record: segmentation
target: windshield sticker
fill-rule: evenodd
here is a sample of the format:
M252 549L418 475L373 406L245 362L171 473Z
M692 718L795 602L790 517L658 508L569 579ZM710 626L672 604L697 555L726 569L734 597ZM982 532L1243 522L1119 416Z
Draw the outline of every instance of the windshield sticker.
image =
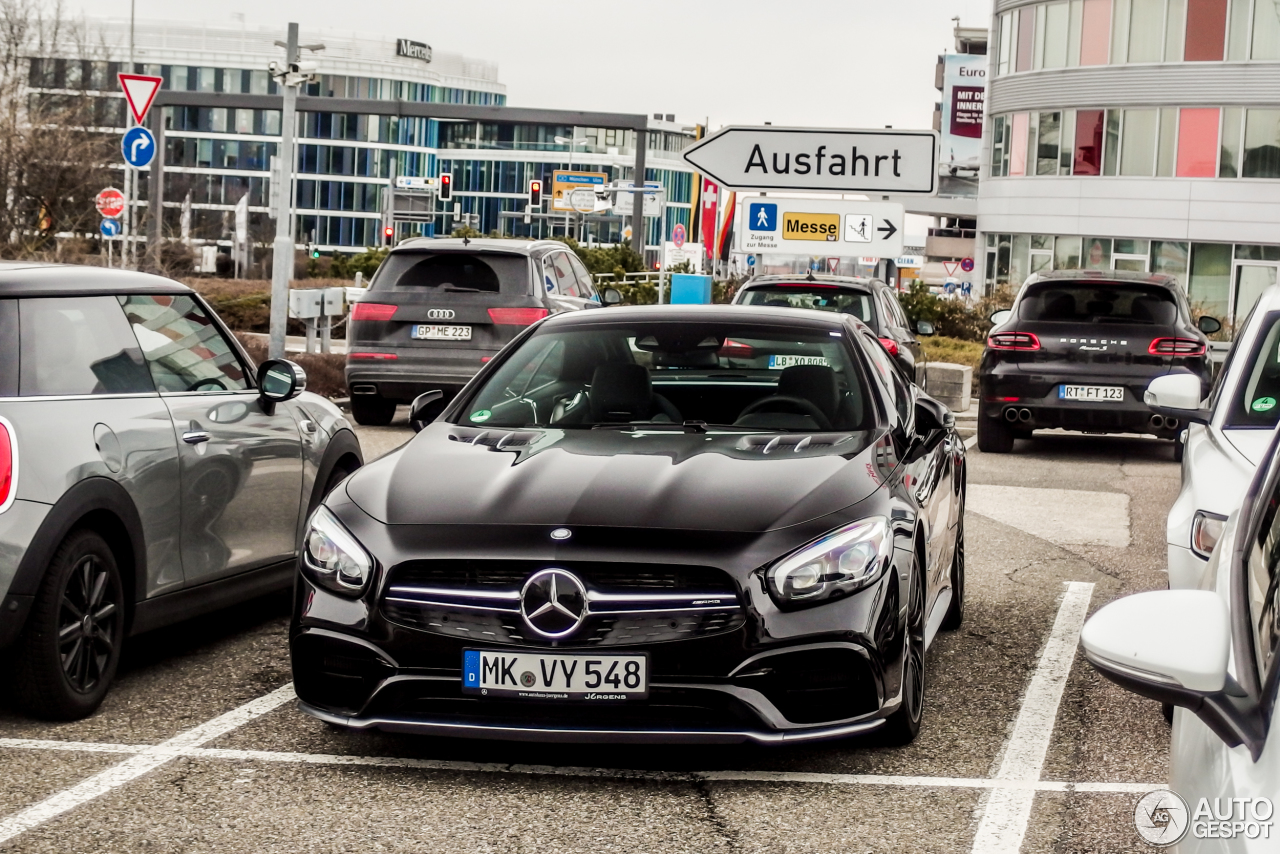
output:
M483 422L488 420L492 415L491 410L478 410L470 415L470 420L474 422Z
M1257 399L1253 402L1251 407L1254 412L1265 412L1273 409L1276 405L1276 399L1272 397L1262 397Z

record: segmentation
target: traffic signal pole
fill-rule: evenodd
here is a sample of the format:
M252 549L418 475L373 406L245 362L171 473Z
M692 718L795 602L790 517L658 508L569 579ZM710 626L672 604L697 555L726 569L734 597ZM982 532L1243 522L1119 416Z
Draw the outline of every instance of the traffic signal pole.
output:
M291 219L292 183L294 163L294 135L298 86L286 78L280 80L283 99L281 122L281 140L278 154L279 172L271 180L280 182L277 195L276 234L273 245L273 259L268 356L273 359L284 358L286 330L288 316L289 282L292 276L294 263L294 233ZM286 45L286 70L297 65L300 59L298 23L289 23Z

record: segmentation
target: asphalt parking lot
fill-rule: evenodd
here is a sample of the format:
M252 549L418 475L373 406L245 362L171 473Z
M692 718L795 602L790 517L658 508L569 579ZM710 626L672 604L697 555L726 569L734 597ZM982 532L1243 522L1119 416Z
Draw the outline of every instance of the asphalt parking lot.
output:
M674 748L531 745L340 732L295 710L289 680L286 598L277 597L133 639L116 685L97 715L78 723L52 724L21 718L0 701L0 851L45 852L203 851L572 852L1067 852L1144 850L1131 820L1137 797L1168 779L1168 730L1157 706L1102 681L1077 652L1078 629L1087 615L1121 594L1164 587L1164 521L1180 477L1167 441L1060 434L1019 443L1013 456L970 454L967 613L961 630L939 634L928 657L928 696L921 736L907 748L887 748L869 740L789 747ZM401 412L397 425L361 431L367 458L386 453L409 436Z

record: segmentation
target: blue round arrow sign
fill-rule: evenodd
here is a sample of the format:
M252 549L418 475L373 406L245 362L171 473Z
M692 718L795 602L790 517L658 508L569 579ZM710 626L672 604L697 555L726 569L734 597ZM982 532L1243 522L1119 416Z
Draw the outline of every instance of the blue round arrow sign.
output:
M121 231L121 225L117 220L111 219L104 219L100 224L100 231L103 236L109 238L118 236Z
M132 168L143 168L150 164L156 153L156 145L154 137L145 127L136 126L127 130L122 139L122 152L125 160Z

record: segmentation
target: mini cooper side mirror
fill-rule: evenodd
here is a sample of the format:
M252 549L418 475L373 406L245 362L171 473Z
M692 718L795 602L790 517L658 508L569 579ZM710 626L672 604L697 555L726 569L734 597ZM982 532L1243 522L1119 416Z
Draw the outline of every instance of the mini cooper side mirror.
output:
M611 306L620 305L623 301L623 295L618 289L611 287L605 287L600 292L600 296L602 303L606 306Z
M935 328L933 324L926 320L919 320L916 324L917 334L925 336L931 336L935 334Z
M291 361L282 359L268 359L261 364L258 369L257 379L260 392L259 401L264 411L270 414L274 411L275 404L297 398L306 388L306 372L301 366Z
M1155 412L1161 415L1185 421L1206 424L1211 420L1212 414L1211 410L1201 408L1201 385L1199 377L1192 374L1167 374L1151 380L1144 394L1144 403Z
M1003 310L999 310L991 314L989 318L990 321L993 326L998 326L1003 324L1012 316L1012 312L1008 308Z
M1222 328L1222 324L1217 318L1207 315L1203 315L1197 319L1196 324L1197 328L1202 332L1206 334L1213 334L1219 332Z
M1080 640L1087 660L1109 680L1140 696L1182 707L1194 713L1230 747L1245 744L1257 759L1265 739L1257 710L1247 705L1245 693L1227 671L1232 639L1227 605L1216 592L1204 590L1163 590L1136 594L1119 599L1101 608L1083 627Z
M411 404L409 418L410 425L415 433L419 432L435 419L444 409L443 396L443 391L438 389L425 392L417 396Z

